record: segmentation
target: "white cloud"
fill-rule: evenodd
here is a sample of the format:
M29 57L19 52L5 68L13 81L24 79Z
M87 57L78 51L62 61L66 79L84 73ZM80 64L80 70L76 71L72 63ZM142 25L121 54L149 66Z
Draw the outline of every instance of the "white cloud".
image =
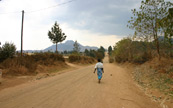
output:
M82 30L74 29L70 28L68 24L64 23L65 24L61 24L60 27L62 28L63 32L65 32L67 36L67 40L74 40L74 41L76 40L83 45L88 46L86 45L93 46L98 46L96 47L105 46L103 47L107 48L111 45L112 46L121 39L119 36L113 35L105 35L97 33L91 33L90 31L86 30Z
M68 5L59 6L54 8L46 9L47 10L37 12L29 13L30 11L42 9L46 7L52 6L56 4L65 2L68 0L5 0L0 2L0 13L13 12L19 11L19 12L20 13L10 14L0 14L0 40L3 45L6 41L11 42L12 42L16 45L18 50L20 50L21 28L21 13L20 11L24 10L25 10L24 23L24 50L30 50L28 49L37 50L44 49L52 45L51 41L48 38L47 34L48 30L50 30L55 21L58 20L58 22L63 31L67 34L67 40L76 40L80 43L84 45L95 46L100 47L101 45L105 47L106 48L111 45L113 46L115 43L121 39L120 36L114 35L103 35L100 31L99 33L95 33L85 29L81 30L80 28L72 28L72 24L71 26L68 21L71 17L69 13L66 13L70 10L68 6ZM74 23L77 25L81 27L87 25L88 16L92 16L90 12L81 12L81 14L85 17L80 17L81 20L77 23ZM111 15L104 16L107 20L112 19ZM97 21L99 24L98 20L95 20L95 24ZM104 29L108 29L110 28L106 28ZM99 26L96 27L99 28Z
M24 0L10 0L6 1L4 0L4 2L0 2L0 13L13 12L19 11L20 13L8 14L0 14L0 35L2 44L4 44L6 42L12 42L16 45L18 50L20 50L21 38L21 19L22 19L21 11L24 9L26 13L25 12L24 19L24 50L33 49L43 49L47 47L52 44L48 38L47 33L55 21L55 20L53 17L64 14L64 11L65 13L67 7L58 7L50 9L45 9L47 10L32 13L28 13L29 11L42 9L49 6L52 6L59 3L52 0ZM57 14L54 13L59 13ZM62 1L64 0L60 0Z

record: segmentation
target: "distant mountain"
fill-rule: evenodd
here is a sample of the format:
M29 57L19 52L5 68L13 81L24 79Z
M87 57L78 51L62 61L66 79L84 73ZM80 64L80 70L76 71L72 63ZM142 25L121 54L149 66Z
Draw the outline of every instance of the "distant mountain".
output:
M64 43L62 43L58 44L58 51L61 52L66 51L64 50L68 51L72 51L74 47L73 48L73 44L76 43L72 40L68 40ZM79 43L78 43L81 50L79 51L84 52L86 48L87 49L90 50L91 49L96 50L99 48L97 47L84 46ZM43 50L43 52L50 51L54 52L56 49L56 45L53 45Z

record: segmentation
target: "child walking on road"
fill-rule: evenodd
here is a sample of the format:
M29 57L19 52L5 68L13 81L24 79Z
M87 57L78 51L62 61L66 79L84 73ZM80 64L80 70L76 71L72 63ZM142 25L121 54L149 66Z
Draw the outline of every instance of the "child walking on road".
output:
M102 64L100 59L98 59L98 62L95 66L94 74L97 69L98 80L98 83L100 83L102 77L102 73L104 73L103 64Z

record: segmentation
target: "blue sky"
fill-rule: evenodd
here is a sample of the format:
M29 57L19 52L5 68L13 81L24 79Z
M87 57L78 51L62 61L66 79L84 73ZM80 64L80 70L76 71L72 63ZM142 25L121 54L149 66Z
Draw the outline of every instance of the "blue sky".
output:
M12 42L16 45L18 50L20 49L21 23L21 11L23 10L25 11L24 28L24 50L28 50L30 49L35 50L39 50L44 49L52 45L51 41L48 38L47 33L51 28L53 24L57 21L65 34L67 35L67 40L76 40L83 45L97 46L98 47L102 45L106 48L111 45L112 47L118 41L125 37L129 36L129 34L133 34L133 31L126 27L128 21L132 15L131 13L131 9L138 8L140 5L141 0L76 0L70 3L52 8L46 9L43 8L51 7L57 4L68 2L68 0L2 0L0 3L0 40L3 45L6 42ZM41 11L34 11L42 8L44 10ZM8 13L10 14L1 14L3 13ZM10 12L17 12L15 13L9 13ZM36 12L30 12L32 11Z

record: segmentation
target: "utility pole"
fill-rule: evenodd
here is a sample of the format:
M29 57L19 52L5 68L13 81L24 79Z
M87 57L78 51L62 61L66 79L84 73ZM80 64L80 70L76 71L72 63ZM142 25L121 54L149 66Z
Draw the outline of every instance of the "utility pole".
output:
M21 34L21 56L23 56L23 28L24 16L24 10L22 10L22 21Z

